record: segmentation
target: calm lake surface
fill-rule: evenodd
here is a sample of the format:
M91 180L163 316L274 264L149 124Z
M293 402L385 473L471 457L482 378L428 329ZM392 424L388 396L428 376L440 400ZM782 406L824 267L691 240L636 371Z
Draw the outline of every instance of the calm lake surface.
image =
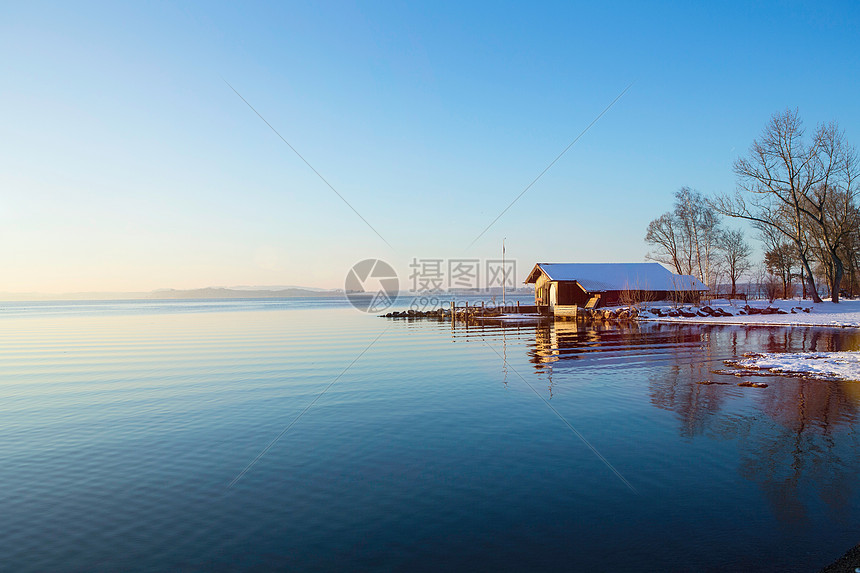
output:
M465 326L439 322L395 320L365 315L334 299L269 301L160 301L73 303L0 303L0 569L21 571L212 570L416 570L815 571L860 541L860 440L857 435L860 383L815 381L788 377L755 377L769 388L739 388L736 377L711 373L746 351L857 350L860 338L855 330L645 324L594 328L568 323ZM730 384L699 385L706 379Z

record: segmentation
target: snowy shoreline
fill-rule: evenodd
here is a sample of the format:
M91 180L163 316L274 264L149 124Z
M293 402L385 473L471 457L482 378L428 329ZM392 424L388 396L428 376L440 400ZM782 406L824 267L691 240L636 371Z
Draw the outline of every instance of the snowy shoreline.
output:
M860 300L845 300L839 303L825 302L814 304L810 301L794 299L776 301L768 306L760 302L749 305L754 309L771 308L779 312L771 314L751 314L747 311L741 312L746 304L732 304L727 301L716 301L708 306L718 313L724 312L733 316L699 316L696 310L689 308L688 314L697 314L691 317L655 316L654 311L662 313L669 310L671 306L645 305L650 310L640 313L638 320L654 322L756 326L854 328L860 328ZM839 352L763 353L750 353L737 360L727 361L727 365L753 374L791 375L827 380L860 381L860 351Z
M666 312L673 309L672 305L666 303L642 305L648 310L640 312L637 320L660 322L708 324L720 324L750 326L790 326L860 328L860 300L844 300L839 303L825 302L814 304L808 300L792 299L794 300L779 300L769 304L763 301L753 301L748 305L756 309L774 308L782 312L778 314L742 314L745 302L714 301L708 305L711 309L723 311L733 316L702 316L682 317L657 316L654 311ZM681 308L696 313L697 308L685 305Z
M768 373L782 375L798 375L825 380L837 380L860 381L860 352L843 351L845 352L810 352L788 353L747 353L740 359L726 362L725 364L741 369L761 374Z

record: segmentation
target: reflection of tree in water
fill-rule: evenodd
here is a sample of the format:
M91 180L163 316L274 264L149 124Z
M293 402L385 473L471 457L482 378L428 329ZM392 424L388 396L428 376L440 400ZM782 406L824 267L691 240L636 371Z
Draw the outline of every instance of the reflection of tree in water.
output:
M743 328L729 327L686 327L685 331L676 333L668 350L670 361L667 367L654 370L649 379L651 402L659 408L675 412L681 420L680 433L683 437L697 436L708 430L719 438L738 442L740 446L740 475L760 485L771 505L775 516L782 522L799 522L808 518L815 499L824 504L828 518L849 519L850 501L855 493L860 441L854 432L860 403L860 382L839 382L775 377L767 379L768 388L752 393L738 389L734 377L715 375L709 371L726 358L739 356L748 351L769 352L840 351L860 349L860 333L835 329L752 327ZM717 416L730 398L749 398L750 408ZM704 346L699 353L693 351L689 343L699 338ZM705 380L725 382L729 385L703 385L696 383Z
M703 385L698 382L708 381L723 382L733 387L738 380L712 373L712 368L719 368L728 349L734 358L749 351L770 352L836 351L860 348L860 334L835 329L754 327L696 326L686 325L675 331L666 331L662 337L671 365L667 368L654 370L649 379L652 404L660 408L676 412L682 421L681 435L688 437L701 434L709 415L717 413L721 409L729 388L723 384ZM787 400L785 404L793 404L792 399L787 398L782 390L785 379L778 379L773 390L762 395L769 399ZM699 348L695 348L696 341L700 343Z
M828 517L848 519L849 502L854 494L860 444L855 433L859 395L856 383L781 378L774 380L771 387L776 389L761 396L761 408L770 418L741 426L737 425L730 431L742 444L740 473L745 478L760 484L770 502L777 517L783 522L800 522L808 518L808 506L814 495L828 507Z
M726 387L721 385L707 385L697 383L708 381L712 378L711 370L714 362L720 358L713 355L714 349L713 338L714 328L687 326L667 331L663 334L664 354L669 363L667 368L654 368L649 378L649 387L652 404L659 408L675 412L681 420L681 436L690 437L701 434L705 428L708 417L721 409L726 395Z
M760 327L747 327L741 336L753 343L754 348L747 349L759 352L831 352L855 350L860 350L860 333L854 330L826 328L783 328L759 326Z
M649 324L615 325L586 325L574 323L546 323L535 326L535 346L529 350L529 358L539 375L546 375L551 393L554 385L552 374L562 368L575 369L586 364L589 358L600 356L604 365L611 363L608 353L617 352L619 366L640 362L646 368L650 401L655 407L675 413L680 422L679 432L685 439L706 436L739 444L739 475L761 487L776 517L783 523L801 522L822 511L828 519L848 520L856 490L856 476L860 461L860 438L855 433L860 405L860 383L819 381L781 377L762 378L770 385L765 390L737 388L738 377L716 375L711 370L723 367L722 361L750 352L840 351L860 349L860 333L836 329ZM697 384L704 381L724 382L728 384Z
M778 377L766 379L770 387L754 394L738 394L731 379L731 386L703 386L696 384L697 379L707 379L708 373L680 355L679 360L665 376L656 375L651 379L652 401L658 406L676 411L683 420L681 435L686 436L698 434L713 420L712 430L722 439L738 441L741 449L740 475L760 485L771 505L775 516L782 522L801 522L808 518L815 498L825 505L828 517L848 519L850 503L856 487L860 442L854 432L860 400L860 383L836 382ZM725 346L735 357L748 351L771 352L839 351L860 349L860 334L836 329L752 327L723 333L712 329L714 347ZM734 412L730 415L714 416L721 408L723 397L749 397L755 407L752 413ZM720 343L724 336L728 344Z

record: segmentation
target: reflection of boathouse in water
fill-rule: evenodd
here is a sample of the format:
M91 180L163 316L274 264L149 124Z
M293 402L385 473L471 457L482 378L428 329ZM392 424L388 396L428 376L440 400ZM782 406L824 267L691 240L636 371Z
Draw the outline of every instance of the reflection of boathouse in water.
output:
M591 308L648 301L665 300L689 301L698 300L702 293L710 289L691 275L676 275L658 263L537 263L524 282L535 285L535 303L541 312L562 316L575 316L578 308Z
M559 361L582 359L586 353L603 352L614 352L624 348L630 348L650 344L647 331L661 328L650 324L645 330L637 322L615 323L605 323L593 322L585 323L574 321L543 321L535 325L535 338L530 360L539 371L545 365L550 365Z

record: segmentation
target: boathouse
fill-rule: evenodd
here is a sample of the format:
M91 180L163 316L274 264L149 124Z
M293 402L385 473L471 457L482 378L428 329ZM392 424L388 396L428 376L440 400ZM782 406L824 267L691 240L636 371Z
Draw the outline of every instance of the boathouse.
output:
M660 300L674 300L686 302L698 301L702 293L710 289L693 276L674 274L658 263L649 263L537 263L524 282L535 285L535 303L542 312L548 312L558 315L575 315L577 307L591 308Z

